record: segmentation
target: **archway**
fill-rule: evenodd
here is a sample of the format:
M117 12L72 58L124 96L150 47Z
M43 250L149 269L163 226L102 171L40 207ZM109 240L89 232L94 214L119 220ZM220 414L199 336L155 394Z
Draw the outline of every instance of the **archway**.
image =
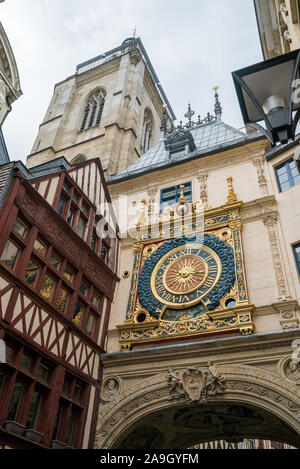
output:
M175 406L169 409L149 415L131 427L114 443L113 448L118 449L186 449L203 442L223 440L233 443L248 439L271 440L289 444L296 447L300 447L299 435L283 421L269 412L250 405L242 405L235 403L223 403L218 402L205 405Z
M297 386L264 369L245 365L218 365L191 369L195 375L204 376L207 384L204 392L196 398L185 389L182 377L192 368L169 370L146 379L135 377L135 384L126 388L122 378L116 376L108 378L115 380L114 392L110 394L106 391L105 382L103 392L104 400L100 406L99 423L96 436L96 448L185 449L205 441L222 440L261 439L281 442L300 448L300 409L299 392Z

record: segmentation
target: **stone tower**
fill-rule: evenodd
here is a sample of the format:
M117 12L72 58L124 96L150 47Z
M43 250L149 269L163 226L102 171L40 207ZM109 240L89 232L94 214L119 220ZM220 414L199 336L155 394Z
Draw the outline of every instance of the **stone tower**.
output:
M118 47L77 66L75 74L55 86L53 96L27 162L29 168L64 155L71 164L99 157L106 175L114 175L123 171L159 140L161 135L160 128L163 109L163 105L167 105L168 119L172 121L175 117L142 43L139 38L128 38Z

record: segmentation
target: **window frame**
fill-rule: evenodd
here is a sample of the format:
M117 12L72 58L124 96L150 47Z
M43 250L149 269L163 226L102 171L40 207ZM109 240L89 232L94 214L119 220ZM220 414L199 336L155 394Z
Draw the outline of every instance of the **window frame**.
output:
M185 186L185 192L187 187L190 189L190 200L188 199L184 199L190 202L194 201L193 200L193 194L192 190L193 188L192 181L189 182L161 189L160 194L160 212L162 212L168 207L172 207L178 203L180 199L180 186L183 185ZM172 190L176 191L175 192L175 196L173 201L168 204L166 204L163 208L163 204L166 202L163 199L163 194L168 191Z
M300 182L296 184L295 183L294 179L295 179L291 173L290 163L295 162L295 161L293 157L291 157L285 161L275 166L274 167L275 175L279 192L283 193L289 190L299 184L300 184ZM280 176L277 172L282 168L286 168L286 172L288 177L289 186L288 188L283 190L282 185L280 181ZM297 168L296 162L295 164L296 170ZM300 174L298 170L299 175L300 177Z
M300 253L299 256L299 260L298 258L298 254L296 253L296 249L300 248L300 242L298 243L297 243L292 246L293 250L294 257L296 265L296 268L298 272L299 277L300 275Z

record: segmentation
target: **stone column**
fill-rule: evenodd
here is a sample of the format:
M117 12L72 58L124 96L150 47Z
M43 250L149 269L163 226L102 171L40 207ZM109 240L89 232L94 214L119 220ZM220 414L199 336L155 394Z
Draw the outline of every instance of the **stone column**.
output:
M278 219L278 212L270 209L264 209L262 213L263 221L268 231L269 238L272 256L273 260L275 275L278 292L278 300L290 298L290 295L284 271L280 249L280 247L276 231L276 226Z
M268 196L268 191L267 182L264 171L265 160L265 156L262 154L256 154L254 153L252 158L252 162L255 167L256 167L257 172L258 182L262 196Z

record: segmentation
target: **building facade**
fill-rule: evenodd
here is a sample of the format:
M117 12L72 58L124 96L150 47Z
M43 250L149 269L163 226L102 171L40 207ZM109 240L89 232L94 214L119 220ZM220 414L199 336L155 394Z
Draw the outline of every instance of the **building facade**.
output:
M0 377L1 406L0 415L0 443L3 447L16 448L92 448L94 432L98 404L99 382L101 375L100 355L105 351L105 335L117 277L118 238L112 234L115 224L109 204L110 200L99 160L91 160L71 168L63 158L40 166L29 172L21 163L9 163L0 167L1 174L0 247L0 340L3 353ZM104 239L98 236L97 223L104 228L109 224L109 236Z
M187 448L210 441L225 440L234 444L244 439L271 440L299 448L299 394L300 372L296 349L300 339L299 322L300 287L299 282L299 216L300 176L293 160L293 147L270 150L268 141L260 134L238 131L222 121L221 106L216 92L214 114L202 122L192 122L193 111L188 109L186 125L166 129L162 123L163 134L159 142L124 172L107 180L123 231L124 198L128 208L127 219L134 213L133 207L138 207L138 214L132 215L126 234L122 234L119 273L121 280L117 288L109 326L107 353L102 357L104 372L96 442L97 448L164 449Z
M259 32L263 54L265 60L300 48L300 4L299 0L254 0Z

